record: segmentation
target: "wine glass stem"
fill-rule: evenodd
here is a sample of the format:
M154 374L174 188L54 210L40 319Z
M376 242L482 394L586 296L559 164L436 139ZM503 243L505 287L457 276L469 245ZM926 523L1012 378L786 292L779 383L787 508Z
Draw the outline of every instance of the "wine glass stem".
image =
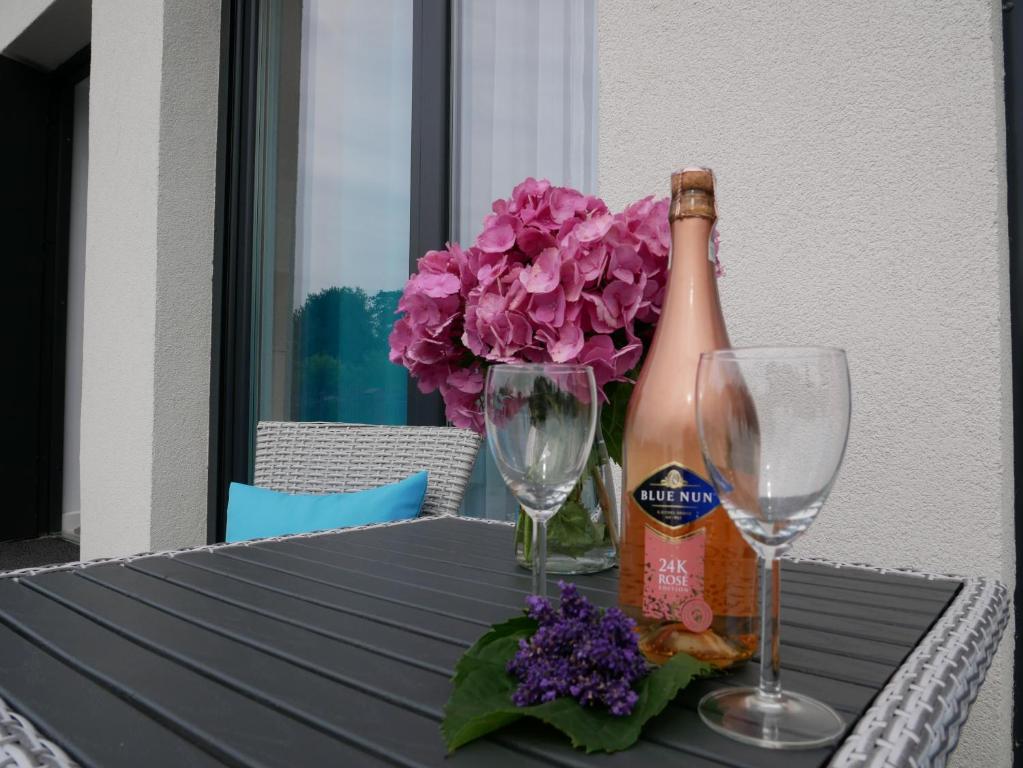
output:
M532 586L533 594L543 597L547 597L546 563L547 555L547 519L540 521L533 517L533 564L532 571L533 575Z
M760 599L761 605L760 676L759 691L761 696L771 699L777 699L781 693L780 676L779 631L780 564L776 563L776 557L760 557Z

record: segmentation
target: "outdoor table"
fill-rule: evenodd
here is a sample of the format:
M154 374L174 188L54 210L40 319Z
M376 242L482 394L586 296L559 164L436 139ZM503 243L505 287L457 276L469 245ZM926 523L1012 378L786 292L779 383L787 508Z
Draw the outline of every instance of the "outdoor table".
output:
M456 660L487 626L520 612L531 578L514 563L510 525L463 518L433 519L21 572L0 579L0 766L46 765L127 766L484 766L488 768L546 766L821 766L940 764L952 749L1008 618L1008 596L1003 585L982 579L956 579L795 560L782 565L782 685L817 697L839 710L849 726L845 739L834 747L798 752L767 751L726 739L703 726L694 708L700 696L714 687L756 682L756 662L724 677L696 682L648 725L639 744L613 755L586 755L554 730L526 720L446 757L439 727ZM590 599L605 606L615 603L617 573L572 577Z

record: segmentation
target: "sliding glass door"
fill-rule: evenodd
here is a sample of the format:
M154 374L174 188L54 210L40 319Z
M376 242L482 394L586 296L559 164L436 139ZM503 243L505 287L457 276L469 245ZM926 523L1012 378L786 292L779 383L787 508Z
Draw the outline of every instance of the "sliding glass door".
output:
M470 246L494 198L507 196L515 183L529 175L595 192L595 0L228 0L221 197L222 257L217 269L218 346L215 352L211 505L217 510L209 537L222 537L227 481L251 479L255 425L261 420L340 421L379 424L443 424L440 398L421 394L402 368L389 363L387 339L401 291L419 256L453 239ZM493 466L481 457L466 510L499 518L514 510Z
M413 0L305 0L297 2L263 0L264 34L259 54L261 102L257 152L256 256L253 348L255 368L254 415L257 420L338 421L400 425L406 421L407 378L403 370L388 362L387 337L409 269Z
M463 0L454 6L456 63L453 73L455 85L453 177L453 236L466 246L473 242L494 199L509 196L512 188L526 177L546 178L556 184L575 187L588 193L596 193L596 97L595 0ZM481 453L467 492L466 513L513 520L518 510L487 450Z

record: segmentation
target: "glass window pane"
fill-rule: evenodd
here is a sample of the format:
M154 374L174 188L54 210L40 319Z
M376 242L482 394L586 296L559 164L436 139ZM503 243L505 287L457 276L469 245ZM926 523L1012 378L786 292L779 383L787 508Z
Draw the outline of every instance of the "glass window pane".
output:
M456 4L455 137L455 198L453 202L455 239L467 245L473 242L494 199L507 197L516 184L529 175L596 194L596 63L595 0L463 0ZM487 451L482 450L467 493L464 514L513 519L517 509Z
M261 0L258 80L253 332L253 419L326 420L371 423L404 423L407 409L407 374L387 360L387 337L408 271L410 206L413 0ZM596 110L595 0L455 0L453 7L452 238L471 243L493 198L506 196L519 180L530 175L595 192ZM468 510L493 516L511 513L513 508L495 467L481 460L470 489Z
M495 198L508 196L515 185L528 176L548 179L555 184L573 186L587 193L596 193L596 51L595 0L461 0L456 11L458 58L455 87L457 101L455 151L457 165L455 199L456 237L466 245L472 242Z
M409 247L412 59L412 0L310 0L298 1L264 3L266 39L261 47L260 157L257 167L257 254L254 349L258 375L254 404L256 419L313 420L403 424L406 417L406 373L389 362L387 339L401 290L408 276Z

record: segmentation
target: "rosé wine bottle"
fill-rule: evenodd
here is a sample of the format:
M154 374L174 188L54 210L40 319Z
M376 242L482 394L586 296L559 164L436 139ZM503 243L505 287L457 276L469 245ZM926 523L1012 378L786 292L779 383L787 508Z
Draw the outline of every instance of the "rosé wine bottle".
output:
M697 369L701 352L731 347L719 302L714 263L709 258L709 241L716 216L713 172L704 168L687 168L672 175L672 199L669 216L672 241L672 255L666 297L650 350L629 403L625 424L619 598L622 609L639 623L640 647L649 659L660 664L681 651L722 668L744 661L754 653L758 640L756 556L724 511L710 479L701 453L695 409ZM744 392L736 392L734 407L751 409Z

